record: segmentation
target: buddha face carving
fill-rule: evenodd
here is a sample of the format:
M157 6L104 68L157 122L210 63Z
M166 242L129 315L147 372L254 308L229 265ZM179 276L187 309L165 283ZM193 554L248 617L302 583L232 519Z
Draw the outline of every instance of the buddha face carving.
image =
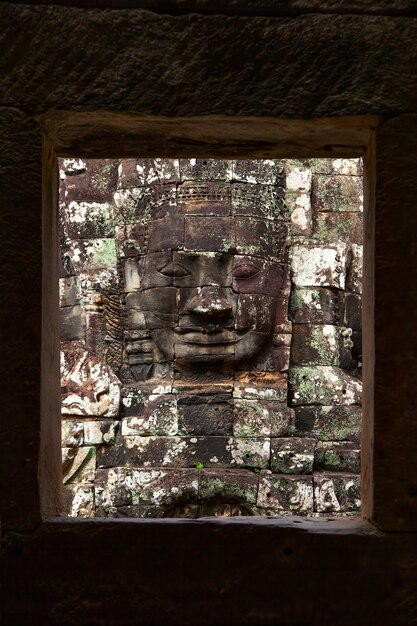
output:
M224 363L250 362L271 340L274 331L277 307L283 284L283 264L286 228L281 214L267 218L252 208L249 214L240 214L228 203L213 202L208 199L193 203L186 203L170 208L164 216L150 221L148 227L147 252L137 260L140 288L126 296L128 328L128 350L130 363L140 367L150 375L152 365L177 361L209 367Z

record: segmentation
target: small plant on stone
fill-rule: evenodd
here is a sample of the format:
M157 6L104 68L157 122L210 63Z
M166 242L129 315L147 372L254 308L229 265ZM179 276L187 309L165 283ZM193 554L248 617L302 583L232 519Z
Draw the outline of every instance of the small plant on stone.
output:
M255 475L256 474L260 474L260 469L256 468L254 470Z
M195 466L196 466L197 469L202 469L204 468L204 464L201 462L196 462Z

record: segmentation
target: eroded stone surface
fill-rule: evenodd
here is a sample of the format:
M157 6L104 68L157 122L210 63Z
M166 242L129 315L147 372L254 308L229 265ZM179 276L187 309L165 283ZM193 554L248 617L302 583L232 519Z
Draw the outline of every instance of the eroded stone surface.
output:
M64 343L63 358L63 432L65 479L68 484L95 484L95 509L82 509L82 514L127 517L183 517L255 515L312 514L312 471L358 472L360 375L361 171L355 160L238 160L182 159L122 159L118 161L61 161L61 227L63 240L60 296ZM260 472L272 470L272 491L267 493Z

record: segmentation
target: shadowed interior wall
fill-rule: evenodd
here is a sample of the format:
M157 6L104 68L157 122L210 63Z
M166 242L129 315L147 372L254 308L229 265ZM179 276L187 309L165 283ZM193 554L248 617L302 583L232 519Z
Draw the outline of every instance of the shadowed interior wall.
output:
M2 384L1 495L4 622L19 624L196 624L292 624L369 624L410 626L416 619L417 488L415 475L417 345L416 246L417 65L412 62L417 30L413 3L316 1L310 6L290 0L267 11L263 3L239 0L228 7L228 15L213 14L206 2L187 2L186 9L156 14L138 0L128 2L133 9L114 9L114 1L94 0L94 5L113 9L73 7L70 0L44 1L40 4L0 3L1 37L0 182L2 237ZM56 185L55 153L61 157L125 158L138 156L144 157L195 158L339 158L365 156L364 369L362 464L363 520L254 519L136 520L69 519L57 516L62 478L59 465L58 354L57 267L52 266L58 249L53 222Z

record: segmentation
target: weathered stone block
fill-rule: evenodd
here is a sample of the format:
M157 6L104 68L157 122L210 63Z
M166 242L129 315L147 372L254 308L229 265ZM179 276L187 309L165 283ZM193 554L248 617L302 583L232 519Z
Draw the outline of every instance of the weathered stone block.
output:
M293 476L273 474L271 471L262 471L260 477L257 506L265 510L283 514L308 515L313 513L313 480L311 476Z
M179 159L180 176L182 181L186 180L207 181L217 180L224 181L231 180L233 172L232 167L233 161L213 159L189 158L191 159Z
M272 333L277 303L277 299L269 295L246 293L240 293L238 297L236 319L235 326L237 330L248 329L262 333Z
M275 372L264 373L261 377L257 377L256 374L249 374L245 372L239 372L236 376L236 381L233 388L233 398L242 398L258 400L274 400L285 404L287 400L287 378L286 374Z
M60 333L61 341L69 341L83 338L84 334L84 327L83 322L82 309L80 305L73 306L60 307Z
M308 474L313 472L314 452L316 443L315 439L291 437L292 438L271 438L271 469L273 472L287 474Z
M361 400L362 385L360 381L339 368L328 366L316 366L314 367L295 367L291 368L289 374L291 402L293 406L309 404L324 405L350 405L359 404Z
M361 176L337 175L326 175L316 174L313 176L312 189L312 199L313 211L318 212L334 211L341 212L358 212L363 210L363 181ZM350 166L345 167L341 164L338 169L349 170Z
M65 344L61 354L61 409L62 415L73 415L113 417L118 416L120 397L120 381L103 358L88 353L77 341Z
M159 506L164 506L182 503L196 503L198 492L198 469L153 470L133 469L131 473L132 477L132 485L131 489L132 497L132 504L150 503Z
M185 234L184 245L186 250L195 251L234 252L236 244L235 220L230 217L205 217L185 215Z
M282 262L285 255L285 244L287 229L286 223L284 222L257 219L253 217L236 216L236 250L238 254L247 255L260 256L273 261Z
M122 421L121 430L121 435L176 435L178 431L178 423L177 402L175 397L171 394L159 394L146 400L144 404L140 406L140 410L138 415L124 418Z
M286 182L286 189L290 192L304 193L309 194L311 190L312 180L312 173L310 168L306 168L301 165L297 167L287 163Z
M359 245L363 245L363 222L362 213L354 212L320 212L315 215L315 221L314 236L325 245L329 242L335 242L339 241L352 243Z
M291 251L291 262L292 280L297 287L312 287L316 286L333 287L340 289L345 289L346 259L346 247L342 245L331 247L311 247L298 245L294 245Z
M139 270L138 260L135 258L128 258L123 262L124 290L125 292L129 292L138 290L141 286L141 274Z
M117 467L109 469L98 469L96 473L96 478L94 484L94 493L95 499L96 515L101 516L115 516L118 506L128 505L132 503L132 471L124 468Z
M291 352L291 363L297 365L313 363L319 365L332 365L346 368L350 366L352 360L351 353L351 349L353 345L351 338L352 330L344 327L338 327L330 325L296 324L293 329Z
M277 304L275 322L274 331L278 334L291 334L292 330L292 322L289 318L289 297L278 297L277 300Z
M118 258L121 259L128 257L137 257L138 255L146 253L148 244L148 230L146 226L142 224L130 224L122 226L117 225L115 228L115 244Z
M265 468L269 466L270 458L270 442L269 438L230 438L227 448L230 450L232 458L231 460L231 464L237 467L246 467Z
M67 276L59 279L59 307L69 307L77 305L77 300L79 296L78 291L77 278L74 276Z
M231 201L232 189L229 183L216 181L204 181L182 182L177 188L177 199L178 211L188 215L211 216L229 216L231 213Z
M72 448L77 447L83 445L84 439L84 422L77 420L73 420L63 419L61 425L61 439L62 447Z
M283 372L287 372L289 368L290 364L291 342L291 334L285 333L281 333L279 334L274 334L272 342L273 346L272 351L273 355L274 369L276 371Z
M199 494L201 499L210 501L210 500L247 503L256 504L257 498L259 476L248 470L220 469L202 469L200 472L200 479Z
M71 201L62 203L62 217L66 234L72 239L85 239L110 238L114 236L115 230L113 207L111 203L89 202L78 202L72 199Z
M359 444L360 438L360 428L362 413L360 406L299 406L295 408L295 431L297 435L304 436L313 436L320 440L329 441L343 441L347 440Z
M331 171L335 174L347 176L362 176L363 172L363 162L362 158L358 158L354 159L327 159L331 167Z
M278 185L283 186L285 183L285 173L282 161L274 159L264 159L248 160L240 159L232 162L233 168L233 180L254 184L259 184Z
M263 294L276 297L280 294L283 284L283 269L282 265L268 261L252 256L245 256L235 255L233 266L233 289L239 293L250 294Z
M174 251L173 260L174 266L173 270L174 281L174 285L183 288L195 288L203 286L232 287L233 255L224 253L208 252L190 252Z
M92 421L84 421L84 441L85 445L111 445L115 443L116 432L118 424L119 423L112 420L96 420Z
M352 244L349 252L346 285L347 290L360 294L362 293L363 260L363 247L360 245Z
M232 215L250 217L265 220L271 220L277 222L287 219L287 212L284 201L285 190L280 186L260 184L240 183L234 183L231 187L232 193Z
M345 303L345 322L346 326L350 327L354 331L361 331L362 327L362 299L360 295L353 294L351 293L347 293Z
M64 159L59 161L61 182L60 191L61 200L68 198L78 203L112 203L113 199L113 195L116 190L118 173L118 162L114 159L90 159L86 160L76 159Z
M360 473L360 449L354 444L347 441L330 441L328 442L318 442L315 450L314 461L314 468L316 471L347 472Z
M274 435L275 436L284 436L290 434L293 429L293 412L285 405L275 401L271 401L263 399L234 399L234 417L233 434L237 437L254 437Z
M206 403L201 402L192 404L193 396L187 398L187 403L183 402L184 398L179 399L178 412L178 429L180 434L189 435L231 435L233 424L233 408L230 402L221 401L215 402L215 396L205 396Z
M70 483L89 482L94 482L96 466L96 449L91 446L89 447L67 448L62 448L63 478L64 484Z
M94 501L94 487L90 484L68 484L63 486L63 509L64 513L71 517L80 517L87 518L95 516Z
M361 507L360 492L360 476L353 474L346 474L330 473L322 474L316 473L314 477L315 508L317 512L326 514L349 512L359 512Z
M150 221L148 228L148 252L158 252L164 250L175 250L183 248L185 239L184 220L177 215L173 217L168 216L161 219Z
M249 437L270 436L271 430L271 426L270 405L275 403L262 400L234 399L234 414L233 433L235 437Z
M312 234L313 226L313 217L310 196L308 193L294 193L288 192L286 195L286 204L289 210L291 223L290 228L292 236L302 236L307 237Z
M77 272L88 271L109 267L112 268L116 267L116 249L114 239L106 238L96 238L92 239L81 239L73 241L69 244L69 253L73 264Z
M290 301L289 312L290 318L294 323L303 324L331 324L338 325L343 322L344 304L344 294L338 290L325 288L303 288L295 287L292 291Z
M193 467L198 461L207 464L208 442L194 438L169 437L165 436L126 436L120 438L112 450L100 449L98 453L98 467L122 466L129 467L135 466L152 467ZM210 445L211 452L210 456L227 463L231 455L226 451L226 440L222 438L211 438ZM205 458L201 461L200 457Z

